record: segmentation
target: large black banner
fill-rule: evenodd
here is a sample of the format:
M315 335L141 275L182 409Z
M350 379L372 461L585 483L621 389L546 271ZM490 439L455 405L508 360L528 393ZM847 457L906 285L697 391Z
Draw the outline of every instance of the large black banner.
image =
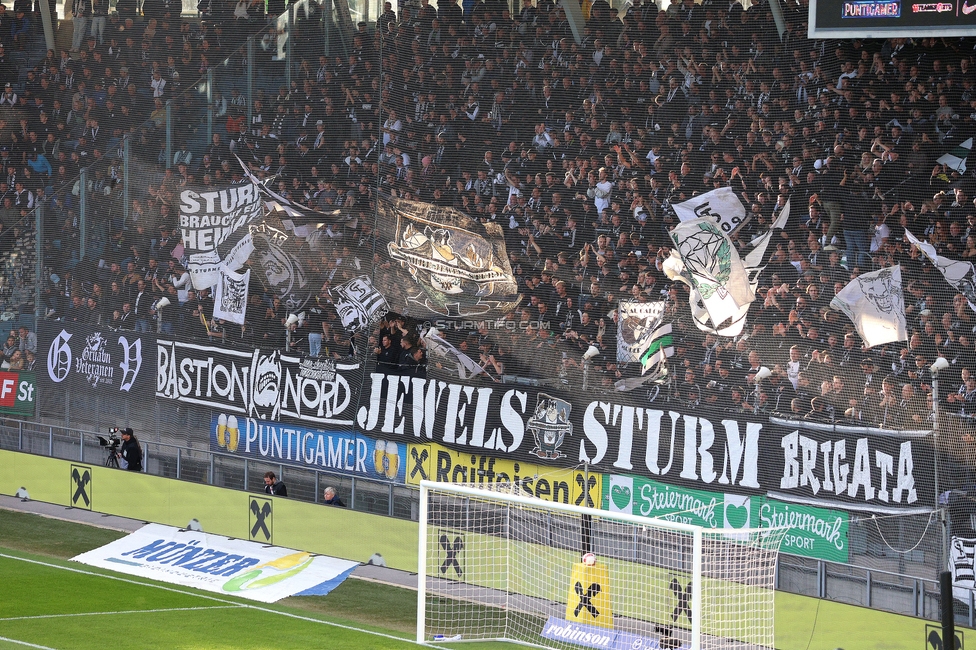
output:
M354 360L344 363L329 359L311 359L267 349L237 350L160 338L155 353L155 395L159 398L209 406L227 412L270 421L286 420L334 428L352 428L355 408L358 400L358 386L362 379L360 364Z
M406 437L408 442L434 441L458 450L564 467L587 465L595 472L640 474L671 484L749 494L764 494L817 505L857 507L875 510L933 509L935 502L932 442L929 432L894 432L858 427L842 427L696 409L691 412L658 399L651 403L620 394L592 399L503 384L472 385L371 373L355 420L358 430L380 437Z
M236 350L135 334L46 322L41 326L41 345L47 356L47 372L41 372L42 388L70 387L135 394L151 392L158 398L208 406L225 413L271 421L291 422L333 431L354 431L406 445L433 442L474 457L505 458L520 463L565 468L587 467L593 473L640 475L673 485L748 495L763 495L816 505L889 511L926 510L935 507L933 444L929 432L898 432L783 420L766 416L679 407L659 396L625 394L579 395L560 390L499 383L418 378L369 372L356 360L311 359L270 349ZM500 481L487 464L476 481Z
M56 321L41 321L38 330L40 363L45 363L45 368L37 373L40 390L71 390L94 393L151 397L153 388L153 357L156 347L156 338L154 334L112 330L106 327Z

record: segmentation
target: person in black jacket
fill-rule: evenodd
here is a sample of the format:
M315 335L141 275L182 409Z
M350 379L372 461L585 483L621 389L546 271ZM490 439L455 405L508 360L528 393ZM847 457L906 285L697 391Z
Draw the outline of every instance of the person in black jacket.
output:
M400 352L399 345L394 346L390 335L384 333L381 338L380 346L373 349L377 357L377 372L382 372L386 374L400 374L399 358Z
M324 491L324 504L339 507L346 507L346 505L337 494L335 488L331 486L327 486Z
M120 467L129 471L142 471L142 453L141 446L134 434L132 428L128 427L120 431L122 442L119 453Z
M267 494L286 497L287 495L287 490L286 486L283 482L278 480L274 472L269 471L264 474L265 490Z

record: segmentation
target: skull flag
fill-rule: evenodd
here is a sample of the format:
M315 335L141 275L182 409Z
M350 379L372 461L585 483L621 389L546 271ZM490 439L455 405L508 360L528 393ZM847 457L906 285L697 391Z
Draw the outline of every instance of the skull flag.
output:
M860 275L849 283L831 300L831 307L846 314L851 320L867 347L908 339L900 266L896 265Z
M241 274L222 268L216 287L213 317L217 319L222 319L236 324L243 325L245 320L251 269Z

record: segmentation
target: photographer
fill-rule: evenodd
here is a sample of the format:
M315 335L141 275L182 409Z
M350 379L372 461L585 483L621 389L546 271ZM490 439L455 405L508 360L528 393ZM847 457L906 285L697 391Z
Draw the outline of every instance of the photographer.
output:
M118 455L120 468L130 471L142 471L142 452L140 444L133 432L132 428L128 427L120 430L122 442Z

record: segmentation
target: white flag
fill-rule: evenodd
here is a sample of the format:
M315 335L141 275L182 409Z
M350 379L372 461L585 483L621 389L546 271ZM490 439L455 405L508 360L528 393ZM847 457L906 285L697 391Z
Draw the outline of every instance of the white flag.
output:
M905 238L918 249L942 274L948 283L965 296L971 308L976 312L976 280L973 263L965 261L954 260L938 255L934 246L915 237L911 232L905 229Z
M900 266L897 265L869 273L861 274L845 286L830 302L831 307L846 314L850 318L867 347L908 339Z
M680 221L686 222L701 218L710 219L718 225L723 232L731 234L748 221L745 208L734 192L730 187L722 187L694 197L684 202L671 205Z
M727 235L709 218L700 218L680 224L669 233L675 246L664 264L664 272L673 280L683 282L690 287L690 307L696 326L701 330L725 336L735 336L742 332L750 305L755 300L755 289L750 281L749 273Z
M966 163L968 156L971 152L973 144L973 138L970 137L936 160L938 163L947 165L951 169L961 174L965 173L967 169Z
M236 324L243 325L245 321L246 309L248 298L248 290L251 270L249 268L244 274L239 274L222 267L216 286L213 315L214 319L221 319Z
M438 330L431 328L422 334L429 356L444 358L454 362L460 379L463 381L486 371L472 359L441 336Z

